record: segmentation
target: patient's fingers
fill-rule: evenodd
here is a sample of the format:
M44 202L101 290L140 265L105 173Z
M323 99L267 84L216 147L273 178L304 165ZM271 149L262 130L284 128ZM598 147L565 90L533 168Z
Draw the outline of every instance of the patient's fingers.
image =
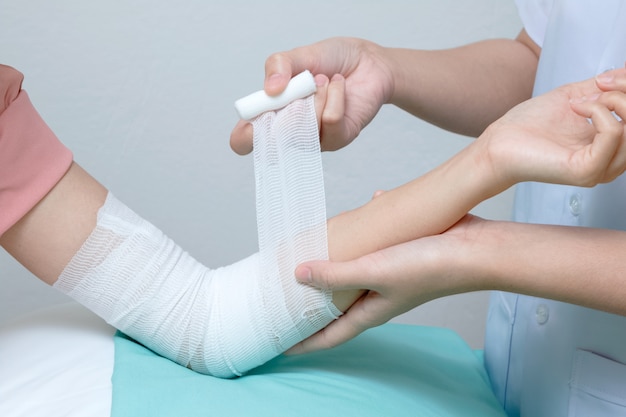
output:
M608 168L607 173L608 178L605 180L609 181L622 174L626 168L626 128L625 124L626 116L626 94L618 92L609 92L602 94L598 101L607 106L608 110L612 111L610 119L607 115L607 123L610 123L615 130L615 135L617 136L618 146ZM626 90L626 81L623 86Z
M600 74L596 77L596 83L599 88L605 91L614 90L618 90L626 93L626 68L621 68L614 70L610 71Z
M626 167L626 147L624 143L626 139L624 131L624 123L620 120L626 113L626 95L620 92L614 91L601 94L586 100L572 103L572 108L580 115L591 119L597 132L592 143L577 153L579 165L574 167L575 171L573 175L579 176L578 180L581 185L591 186L601 182L607 182L612 180L623 172Z
M602 104L606 106L609 110L614 111L616 115L618 115L621 120L626 120L626 94L621 92L615 91L602 93L597 101ZM626 90L626 84L625 87Z

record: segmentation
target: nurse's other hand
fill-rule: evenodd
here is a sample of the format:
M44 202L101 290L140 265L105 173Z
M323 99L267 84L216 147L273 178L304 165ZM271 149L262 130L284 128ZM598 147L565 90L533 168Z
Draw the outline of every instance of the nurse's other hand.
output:
M366 293L349 308L345 314L314 335L294 346L286 353L297 354L334 347L351 339L369 328L381 325L393 318L433 299L461 292L467 292L481 289L481 284L468 269L460 267L461 263L451 261L451 256L456 256L461 259L467 251L462 249L472 247L467 243L478 235L485 221L472 215L468 215L443 234L423 238L388 248L348 262L315 261L303 263L296 268L296 278L301 282L317 287L334 291L366 289Z
M535 181L583 186L592 186L612 180L623 172L626 165L626 151L624 131L624 124L613 116L611 110L624 114L624 93L626 89L626 69L619 69L606 74L614 77L611 92L604 92L599 87L606 89L610 86L593 79L566 85L522 103L512 109L490 126L476 142L476 146L487 145L487 150L483 154L488 156L495 177L507 181L509 185L524 181Z
M307 69L314 74L322 74L330 79L326 104L318 113L320 120L320 138L322 150L327 151L337 150L349 144L374 117L382 105L387 102L393 90L393 74L384 59L384 48L366 40L351 38L332 38L311 45L273 54L266 60L264 89L268 95L276 95L282 92L292 77ZM240 121L232 131L230 140L231 148L238 154L246 154L252 152L252 130L249 123Z

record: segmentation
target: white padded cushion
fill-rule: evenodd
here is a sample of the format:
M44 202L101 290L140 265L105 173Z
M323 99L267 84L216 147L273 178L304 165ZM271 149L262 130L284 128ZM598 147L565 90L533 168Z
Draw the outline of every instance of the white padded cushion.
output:
M0 324L0 416L20 417L46 416L109 417L111 407L111 378L114 360L113 328L82 306L72 302L42 309L10 321Z

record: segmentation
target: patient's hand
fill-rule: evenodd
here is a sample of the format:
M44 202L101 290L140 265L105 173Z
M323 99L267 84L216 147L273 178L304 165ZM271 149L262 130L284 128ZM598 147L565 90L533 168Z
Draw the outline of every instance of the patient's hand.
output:
M490 126L474 145L487 147L482 150L494 168L494 177L503 179L511 184L524 181L536 181L583 186L590 186L611 181L626 170L626 138L623 122L614 117L612 110L623 119L626 115L626 69L623 68L583 82L569 84L527 101L515 107Z

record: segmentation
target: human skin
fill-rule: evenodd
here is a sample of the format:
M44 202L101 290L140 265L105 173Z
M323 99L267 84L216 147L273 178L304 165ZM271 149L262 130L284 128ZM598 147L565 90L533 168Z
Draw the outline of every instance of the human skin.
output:
M80 247L95 225L97 209L102 206L107 192L105 188L75 163L66 175L46 197L15 225L0 237L0 244L20 262L46 283L53 284L65 266ZM392 192L379 202L365 206L362 210L356 210L329 220L328 227L330 260L347 260L391 244L405 241L406 237L381 235L381 241L376 238L363 240L363 249L349 241L354 234L369 217L380 215L380 219L387 218L381 213L386 210L388 200L406 215L408 206L398 205L394 200L397 193ZM330 80L323 75L317 75L318 91L316 98L316 111L320 120L321 132L331 132L332 120L337 117L338 104L343 97L340 93L344 84L342 80ZM425 222L413 228L413 238L442 231L445 223ZM478 54L492 55L492 47L510 49L511 45L520 41L501 40L509 47L499 46L497 42L477 45L471 48ZM334 301L340 309L345 309L357 298L360 292L335 293ZM461 58L467 51L462 48L437 54L428 58L439 59L441 66L447 61ZM411 56L413 52L406 50L391 50L388 54L395 60L407 55ZM381 225L372 229L370 236L375 237L380 230L389 230L381 220ZM432 61L432 77L436 76L436 62ZM368 43L362 48L379 50ZM389 90L381 100L391 99ZM528 83L528 92L520 96L530 95L530 83ZM298 66L292 66L290 70L299 71ZM251 134L248 123L244 131ZM358 73L368 72L362 67ZM459 217L456 211L451 217ZM283 81L288 82L290 74ZM275 59L279 64L281 59Z
M271 55L266 62L265 91L271 95L279 94L286 86L292 76L306 69L314 73L325 94L322 104L316 106L320 124L320 137L322 150L335 150L348 145L373 118L384 103L394 104L424 119L451 130L467 135L478 135L491 123L516 104L531 97L539 49L522 30L516 39L500 39L480 42L452 49L437 51L385 48L366 40L350 38L333 38L311 45ZM400 225L410 217L411 206L398 207L396 192L386 195L383 200L367 205L360 210L342 214L328 222L330 259L342 260L356 256L361 251L349 236L358 236L367 218L361 215L387 205L387 200L403 213L394 223ZM466 202L461 210L450 213L447 221L409 219L413 238L443 231L464 214L463 210L477 202ZM252 128L250 123L241 120L231 132L231 146L239 155L252 151ZM337 291L332 298L338 307L348 306L363 292ZM395 236L368 243L364 241L364 253L384 247L392 242L406 241L407 236ZM437 200L433 199L425 214L438 211ZM393 229L385 225L371 231L382 230L383 235ZM474 64L467 67L458 64L469 60ZM419 186L406 186L402 189L412 188L418 190ZM468 97L472 97L472 106L468 105ZM440 190L429 189L429 194ZM388 211L386 218L393 218Z
M610 181L622 172L626 163L626 146L621 146L624 140L623 127L611 114L613 110L626 116L623 94L614 91L599 95L598 80L590 80L561 88L517 106L491 126L472 144L443 164L425 175L377 197L363 206L330 219L328 223L329 254L332 261L345 261L421 237L441 233L457 222L475 205L521 181L529 180L586 185ZM97 212L104 202L108 190L74 162L59 183L27 215L0 237L0 244L33 273L48 284L52 284L95 227ZM336 294L334 300L339 308L344 310L358 298L360 291L353 290ZM619 82L615 88L626 91L626 70L614 71ZM587 123L586 117L591 117L595 125ZM598 96L584 102L586 96Z
M610 286L578 286L582 291L574 295L572 281L558 273L559 264L549 266L549 260L562 259L563 248L573 248L566 256L585 260L586 265L596 265L599 261L608 268L603 277L610 278L613 262L621 257L609 249L620 245L602 245L602 233L610 234L606 241L613 243L617 232L599 231L579 233L594 238L583 246L567 241L572 229L546 228L546 235L551 243L532 253L538 246L530 244L536 226L482 221L476 218L465 217L447 231L373 253L351 262L307 262L295 271L300 280L343 294L358 288L370 290L366 296L358 300L344 316L291 350L304 352L334 346L351 338L367 328L380 324L409 309L440 296L481 289L500 289L564 300L616 312L623 312L622 294L610 304L606 302L613 294ZM266 62L265 90L270 94L280 93L292 75L304 69L331 77L327 103L322 113L321 142L323 150L334 150L349 144L372 119L383 104L393 104L445 129L472 136L482 132L512 107L530 98L541 48L522 30L515 40L492 40L441 51L427 51L387 48L359 39L333 38L311 45L271 55ZM554 181L554 172L541 172L533 164L504 173L509 183L523 180ZM251 126L240 121L231 133L231 148L242 155L251 151ZM538 270L527 268L527 259L546 259L542 268L555 279L551 288L535 281ZM583 170L569 172L569 180L582 185L591 185L605 174ZM524 153L525 142L510 140L496 143L496 150ZM606 166L610 177L624 168L619 157ZM615 81L598 77L598 86L604 91L615 87ZM576 96L571 106L588 115L579 105L585 100L588 105L595 100L586 100ZM520 127L532 120L522 117L517 120L505 117L501 121L507 120ZM574 158L580 166L593 153L581 152ZM527 277L510 277L512 271L530 271ZM522 248L512 247L518 238L510 233L519 233L519 241L529 244ZM482 248L477 254L467 257L467 248ZM492 239L480 239L486 230L493 231ZM492 274L476 271L487 266L493 267ZM491 277L489 282L476 282L476 276ZM435 271L436 281L428 281L429 271ZM617 126L614 135L624 135L622 126ZM621 288L623 284L618 278L610 283ZM525 139L515 133L508 139ZM519 254L515 261L509 257ZM455 267L455 275L448 273ZM497 257L503 251L507 256Z
M336 346L364 331L435 298L469 291L500 290L568 302L626 316L626 310L623 272L626 268L623 254L626 249L626 232L614 230L487 221L467 215L448 230L379 251L350 262L307 262L296 268L296 276L301 282L338 292L366 288L369 292L354 304L344 316L313 336L291 349L290 353L301 353ZM600 75L594 82L603 92L594 92L582 83L563 87L519 105L492 125L460 155L483 142L490 163L477 157L474 170L488 169L493 174L486 180L497 188L521 181L539 181L589 186L613 180L626 170L626 133L623 122L613 116L612 111L623 120L626 116L626 69ZM563 113L533 111L568 101L573 113L581 117L577 120L562 106ZM591 127L584 118L591 118L596 132L592 143L582 147L579 141ZM545 145L543 159L538 154L528 159L528 150L537 147L539 141ZM558 146L549 139L556 132L549 127L561 126Z
M330 81L326 103L321 112L321 144L323 150L335 150L348 145L375 116L383 104L395 105L418 117L451 131L475 137L481 134L486 127L514 106L531 96L540 49L528 36L524 30L514 39L495 39L444 50L422 50L383 47L367 40L351 38L332 38L310 45L271 55L266 61L264 89L270 95L276 95L284 89L292 76L306 69L317 75L325 75ZM231 132L231 146L239 155L252 151L252 132L250 123L240 121Z

